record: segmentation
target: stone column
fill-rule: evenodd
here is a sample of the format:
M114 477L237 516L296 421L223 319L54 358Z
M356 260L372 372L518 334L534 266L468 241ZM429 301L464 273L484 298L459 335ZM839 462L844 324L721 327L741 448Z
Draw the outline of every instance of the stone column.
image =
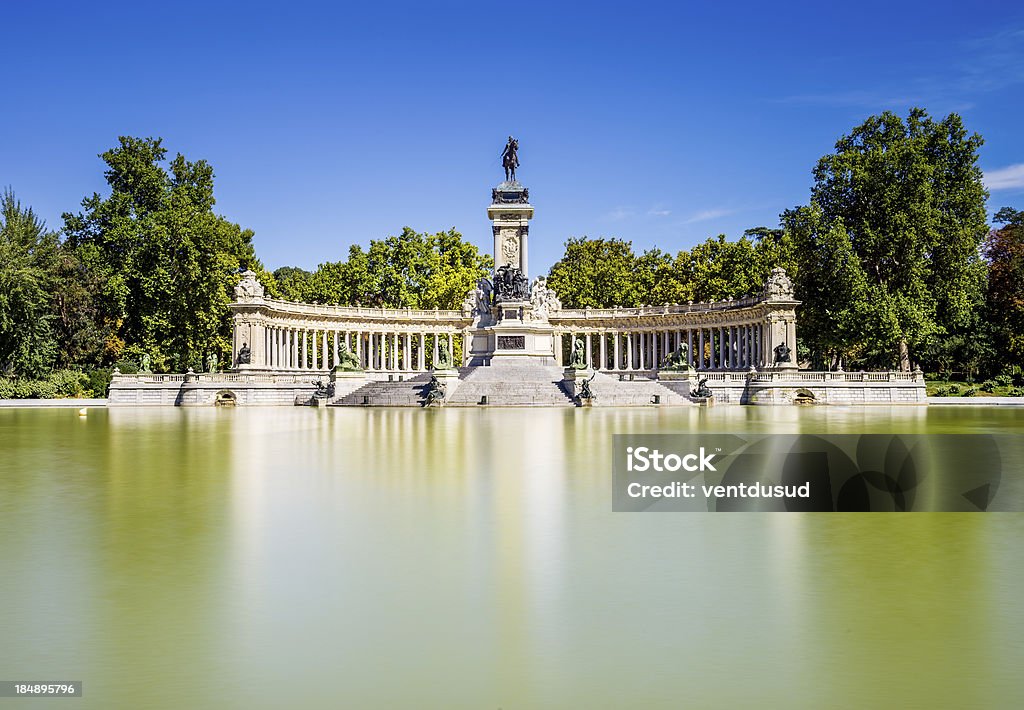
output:
M607 351L607 335L603 330L599 335L600 340L599 355L600 359L599 370L608 370Z
M585 346L585 353L586 361L588 368L593 367L592 347L591 343L592 337L592 333L588 332L584 332Z
M705 338L704 332L704 328L700 328L698 332L699 339L698 350L698 358L697 369L704 369Z
M694 355L694 348L693 329L688 327L687 332L687 348L688 352L687 357L689 366L693 367L695 362Z
M448 349L451 359L452 364L454 364L454 341L453 334L449 332L447 335L447 341Z
M618 331L613 331L613 347L614 367L615 371L621 369L620 352L620 340L621 336Z

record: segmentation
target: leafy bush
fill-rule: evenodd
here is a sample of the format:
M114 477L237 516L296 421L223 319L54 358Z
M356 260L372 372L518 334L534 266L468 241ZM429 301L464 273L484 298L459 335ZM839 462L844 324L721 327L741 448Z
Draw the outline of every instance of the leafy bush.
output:
M116 361L113 367L117 369L123 374L137 374L139 371L139 364L133 360L123 358Z
M53 372L47 377L47 381L53 385L59 397L82 397L88 384L88 379L85 374L80 371L74 370L59 370Z
M996 382L993 380L986 380L980 384L980 390L984 392L990 393L994 392L997 386Z
M968 387L962 392L961 397L971 397L975 396L978 392L978 387Z
M3 377L0 381L0 398L7 399L31 399L54 398L58 396L58 391L55 384L47 380L33 380L18 378L12 379Z
M935 391L933 396L941 397L945 397L949 395L949 387L938 387Z
M88 371L86 375L88 382L88 388L94 397L106 397L107 395L112 375L111 369L101 368Z
M960 389L959 385L950 385L947 391L948 395L953 396L960 395Z
M1018 387L1011 387L1007 392L1007 396L1016 397L1020 397L1024 396L1024 388Z
M1013 379L1012 375L1008 374L1000 374L994 378L995 382L1000 386L1005 387L1010 387L1013 383Z
M87 392L88 379L84 373L74 370L59 370L49 374L46 379L37 380L20 378L0 378L0 399L41 399L79 397L85 396Z

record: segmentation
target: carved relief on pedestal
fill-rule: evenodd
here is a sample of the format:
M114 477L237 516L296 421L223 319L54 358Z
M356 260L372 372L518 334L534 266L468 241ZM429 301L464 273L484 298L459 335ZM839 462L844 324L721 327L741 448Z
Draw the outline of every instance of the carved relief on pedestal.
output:
M518 267L520 260L520 250L519 239L514 230L503 230L501 246L502 252L502 263Z

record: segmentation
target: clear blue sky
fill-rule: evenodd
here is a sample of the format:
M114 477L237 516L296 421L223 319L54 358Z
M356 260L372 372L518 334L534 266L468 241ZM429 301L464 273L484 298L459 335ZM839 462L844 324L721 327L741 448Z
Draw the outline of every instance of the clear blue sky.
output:
M350 243L367 243L410 226L423 232L455 227L483 249L489 249L490 231L485 212L492 186L503 178L499 155L509 133L520 139L520 180L530 187L536 215L531 227L531 273L547 271L568 236L616 236L632 240L637 252L653 246L674 252L720 232L737 239L745 228L775 224L782 209L807 202L813 166L838 138L871 114L921 105L937 116L954 111L986 139L980 162L993 189L990 212L1006 204L1024 210L1024 5L1017 3L866 2L836 3L566 3L355 3L75 3L5 3L1 56L6 78L0 106L0 180L55 227L88 193L105 190L99 153L115 145L118 135L161 136L170 152L208 160L216 169L217 212L256 231L257 252L270 269L287 264L311 268L321 261L344 259Z

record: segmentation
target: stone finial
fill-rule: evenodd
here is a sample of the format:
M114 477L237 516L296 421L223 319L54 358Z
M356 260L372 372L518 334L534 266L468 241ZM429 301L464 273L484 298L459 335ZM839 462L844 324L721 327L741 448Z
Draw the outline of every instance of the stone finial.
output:
M788 276L783 268L779 267L774 267L771 272L765 286L765 297L769 300L792 300L794 296L794 289L792 281Z
M235 296L238 301L250 301L263 298L265 292L264 288L253 271L247 269L241 275L241 279L235 288Z

